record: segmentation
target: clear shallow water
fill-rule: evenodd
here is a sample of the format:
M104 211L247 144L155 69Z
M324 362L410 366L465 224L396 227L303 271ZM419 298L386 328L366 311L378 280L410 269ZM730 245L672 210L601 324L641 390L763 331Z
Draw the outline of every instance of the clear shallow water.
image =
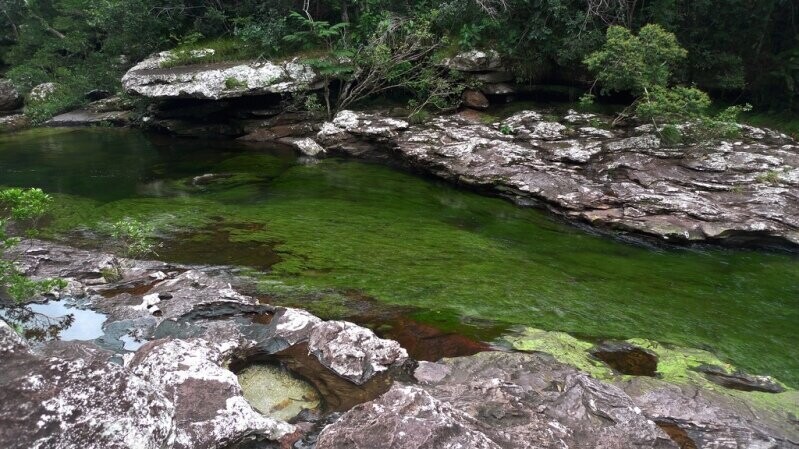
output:
M799 259L795 255L725 250L649 249L594 236L550 219L548 215L384 167L349 160L329 159L313 165L301 165L289 151L220 142L150 137L134 131L98 129L94 130L42 130L0 138L0 185L39 186L58 196L51 232L64 233L77 227L100 228L103 223L130 215L153 222L164 232L178 237L161 250L161 258L184 262L231 263L271 270L264 278L277 283L281 292L303 289L334 289L374 298L382 304L413 307L420 320L479 337L494 326L527 325L593 337L640 337L709 349L751 372L769 374L799 386ZM305 305L322 314L347 318L349 312L340 295L325 296ZM206 173L223 173L231 176L200 186L192 186L191 177Z
M26 338L34 340L41 340L58 339L64 341L71 341L75 340L86 341L95 339L103 335L102 325L107 319L105 315L94 311L76 308L67 300L51 300L45 303L30 304L23 310L0 310L0 316L10 320L21 325Z

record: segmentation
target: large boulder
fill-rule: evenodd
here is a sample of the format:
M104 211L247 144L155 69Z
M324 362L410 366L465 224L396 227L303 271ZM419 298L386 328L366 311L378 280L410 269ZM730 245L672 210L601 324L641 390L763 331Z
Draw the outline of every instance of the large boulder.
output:
M12 114L5 116L0 116L0 132L11 132L19 130L26 128L30 124L30 120L23 114Z
M445 360L437 364L424 363L417 378L421 383L418 387L398 386L373 402L356 407L321 433L317 449L341 448L404 449L473 447L482 448L663 448L677 448L676 444L654 423L645 417L626 394L617 387L600 382L543 354L530 354L487 352L468 357Z
M463 72L482 72L497 71L503 68L501 58L498 52L494 50L472 50L460 53L442 62L447 68Z
M571 111L561 118L532 111L522 111L493 126L473 122L456 115L438 117L423 124L411 126L404 122L374 114L340 111L332 121L322 125L316 140L329 150L373 158L400 158L404 162L450 180L491 189L524 205L541 204L559 214L605 228L646 235L673 242L710 241L765 245L799 246L799 143L785 135L770 130L741 126L741 138L698 144L666 144L652 126L608 129L606 117Z
M280 94L321 87L322 77L312 68L297 58L281 62L259 61L185 65L178 67L167 67L174 56L173 52L165 51L151 56L130 69L122 78L123 89L128 92L151 98L191 98L215 100L274 93ZM198 58L207 53L199 52ZM214 51L209 49L204 52Z
M0 79L0 111L12 111L20 107L22 103L22 99L12 82L5 79Z

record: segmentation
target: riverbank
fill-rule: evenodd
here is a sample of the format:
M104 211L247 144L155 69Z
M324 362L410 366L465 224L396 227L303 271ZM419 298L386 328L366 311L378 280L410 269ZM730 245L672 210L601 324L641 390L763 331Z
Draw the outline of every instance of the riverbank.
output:
M240 447L255 441L315 442L317 448L339 448L354 440L372 447L421 447L416 439L426 435L445 444L470 441L471 447L524 447L531 442L547 447L554 441L580 441L592 434L600 448L644 447L671 448L688 441L700 448L733 441L742 446L795 447L796 429L789 419L795 411L797 392L765 378L745 378L709 354L642 342L593 345L555 334L530 330L508 343L525 351L541 351L553 354L489 352L432 363L407 360L407 353L396 342L380 339L367 329L341 322L325 322L305 312L260 303L239 289L249 283L222 267L194 267L132 260L33 240L20 245L20 262L29 276L64 276L70 283L61 297L73 306L103 314L103 336L86 342L42 342L29 347L6 327L2 327L3 358L16 361L14 370L4 371L0 420L14 420L24 432L0 437L12 447L27 447L44 442L58 447L79 442L85 447L116 447L131 437L158 447ZM252 410L234 374L250 364L269 362L309 383L323 401L320 410L300 413L287 422ZM54 388L59 407L19 416L20 403L30 402ZM364 432L364 422L379 428L402 422L399 440L372 440L373 432ZM642 355L654 361L655 378L645 372L624 374ZM209 407L186 409L201 394L209 397ZM61 427L60 433L35 428L37 419ZM83 391L91 391L95 402L77 402ZM108 431L120 420L127 422L124 432ZM135 396L147 400L146 413L135 405ZM750 391L759 381L760 388L776 388L778 392ZM590 376L554 359L588 370ZM222 410L210 405L227 398ZM112 269L118 275L113 282L106 278ZM570 407L575 399L586 407ZM107 389L117 391L111 396L102 396ZM81 376L91 366L93 376ZM595 416L604 416L601 426Z

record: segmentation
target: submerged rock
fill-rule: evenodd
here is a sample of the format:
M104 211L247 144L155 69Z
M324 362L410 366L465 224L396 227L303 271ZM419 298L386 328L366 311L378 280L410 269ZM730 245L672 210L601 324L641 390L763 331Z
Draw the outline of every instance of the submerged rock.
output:
M363 157L398 158L407 164L453 181L488 188L523 205L540 204L559 214L605 228L646 235L673 242L708 241L765 245L777 244L799 246L799 170L799 144L785 135L771 131L743 126L741 139L734 141L721 140L712 144L667 145L648 127L605 130L601 117L571 111L562 119L554 120L534 111L523 111L504 120L497 128L467 120L457 115L438 117L424 124L411 126L404 122L373 114L340 111L332 122L323 124L316 138L327 149Z
M744 391L756 391L770 393L780 393L785 391L784 387L776 382L768 376L755 376L740 372L730 373L722 367L711 365L702 365L696 368L696 370L705 374L705 377L712 382L724 387Z
M631 344L627 342L604 341L590 350L590 354L606 363L617 372L628 375L655 376L657 371L658 358L656 354L646 349Z
M176 56L172 51L166 51L151 56L130 69L122 79L123 88L128 92L151 98L191 98L216 100L274 93L285 93L319 87L322 79L311 67L300 62L298 58L281 62L259 61L186 65L178 67L166 67ZM201 57L206 54L201 51L196 57Z
M253 364L236 373L243 392L244 396L251 405L262 414L275 417L286 421L293 418L304 410L317 411L321 404L318 392L309 384L293 376L285 370L276 365L264 364Z

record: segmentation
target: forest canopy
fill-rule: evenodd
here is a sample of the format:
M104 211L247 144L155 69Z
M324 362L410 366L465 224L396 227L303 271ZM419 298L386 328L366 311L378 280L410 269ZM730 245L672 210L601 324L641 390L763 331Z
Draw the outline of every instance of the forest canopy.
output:
M376 40L385 39L387 30L402 24L404 36L418 34L435 45L435 51L452 54L461 50L493 48L502 54L518 83L589 86L594 79L584 61L603 46L608 28L619 25L636 34L648 24L655 24L674 35L686 54L670 71L674 84L698 87L720 101L731 103L751 102L758 110L799 110L799 6L792 0L434 0L403 1L375 0L236 0L4 0L0 5L0 69L24 91L42 82L56 82L63 86L59 108L75 102L79 92L95 89L118 90L121 72L154 51L205 45L218 46L217 56L232 59L279 57L314 50L353 52L371 48L370 57L379 57ZM325 37L306 33L308 22L334 31Z

